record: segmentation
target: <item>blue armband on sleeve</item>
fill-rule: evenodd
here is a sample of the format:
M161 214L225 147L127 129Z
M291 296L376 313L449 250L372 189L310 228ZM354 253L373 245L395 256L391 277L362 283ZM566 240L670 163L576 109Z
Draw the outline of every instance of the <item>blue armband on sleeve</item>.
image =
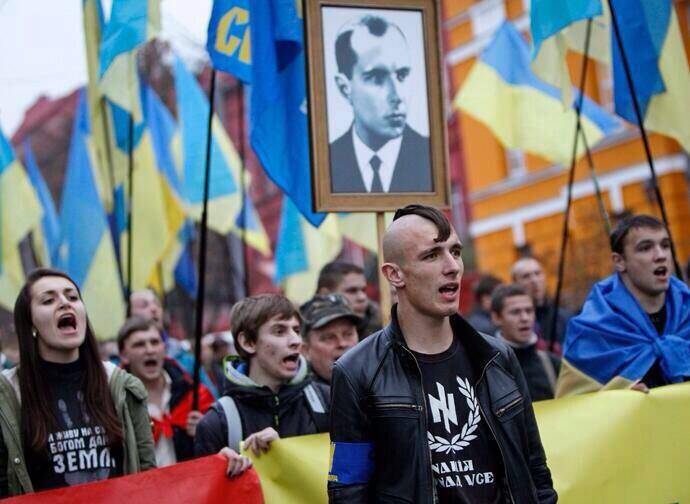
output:
M355 442L331 442L331 460L328 479L330 481L345 484L351 484L366 483L370 481L374 470L373 451L373 444L369 442L353 443Z

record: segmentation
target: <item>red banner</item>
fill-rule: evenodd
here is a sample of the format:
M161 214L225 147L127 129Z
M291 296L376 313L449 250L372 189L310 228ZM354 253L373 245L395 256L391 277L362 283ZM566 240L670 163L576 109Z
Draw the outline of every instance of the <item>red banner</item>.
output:
M11 504L67 504L82 503L119 504L124 502L128 504L153 504L159 502L219 503L236 502L246 504L264 504L258 476L253 468L234 478L230 479L225 476L227 461L223 456L214 455L144 472L138 474L15 497L2 501Z

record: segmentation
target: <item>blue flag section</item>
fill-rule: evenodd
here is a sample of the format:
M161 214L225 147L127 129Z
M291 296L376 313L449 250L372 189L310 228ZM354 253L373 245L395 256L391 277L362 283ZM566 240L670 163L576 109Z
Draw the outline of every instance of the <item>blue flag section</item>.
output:
M669 27L672 6L670 0L611 0L613 5L622 43L630 68L633 84L643 119L646 115L647 107L652 96L666 91L659 64L659 58ZM621 52L612 29L611 34L612 63L613 71L615 112L629 122L637 123L632 98L626 78Z
M147 30L147 18L148 6L146 1L132 0L114 0L111 17L104 30L100 50L100 67L99 72L101 76L119 54L132 50L146 40Z
M283 198L282 209L275 254L275 269L274 280L277 284L284 278L290 275L307 269L309 264L298 210L289 198Z
M85 93L82 91L79 96L75 117L61 201L61 220L65 248L60 266L71 275L79 285L83 285L104 232L108 229L104 212L97 189L88 152L87 138L90 133Z
M178 108L178 115L182 138L183 164L183 184L186 197L191 205L203 203L205 154L208 116L209 112L209 102L195 78L180 58L176 56L173 65ZM214 135L211 142L209 200L224 195L237 193L237 184L232 175L232 171L227 162L219 144Z
M312 211L312 199L306 101L306 86L302 32L302 20L297 13L295 0L263 0L252 3L251 17L252 73L251 105L249 115L251 145L268 176L287 194L310 223L317 226L324 220L325 214Z
M185 196L184 188L180 176L180 171L173 154L173 144L177 134L178 126L173 116L152 88L144 83L142 87L142 100L144 115L150 133L156 164L163 177L161 183L166 185L166 193L177 202L181 203ZM192 297L196 294L196 272L190 248L194 235L194 226L190 218L185 218L179 227L176 233L172 267L174 280ZM168 266L167 261L163 261L163 268Z
M89 317L97 338L106 339L116 334L124 319L125 309L122 293L122 287L107 219L99 194L89 147L91 131L85 90L81 90L77 104L60 206L60 221L62 233L59 267L68 273L81 288L83 297L89 308Z
M600 15L602 14L601 0L568 0L556 2L552 0L532 0L530 8L530 26L533 43L532 57L538 53L541 43L575 21Z
M232 74L246 83L251 83L251 48L250 11L249 0L214 0L208 28L207 49L212 65L217 69Z
M178 241L184 245L174 270L174 278L177 284L181 286L189 296L195 299L197 291L197 272L191 248L192 248L195 230L192 222L187 220L178 233L177 237Z
M43 212L42 223L43 238L50 265L54 265L58 263L59 258L60 234L60 224L52 196L41 174L31 149L29 140L27 137L23 143L24 163L27 173L39 199Z
M560 163L569 163L572 155L571 145L563 139L573 137L575 126L575 111L571 106L565 111L561 102L559 89L539 79L531 70L528 44L511 22L505 22L496 32L493 39L475 63L456 98L456 104L463 111L485 124L505 147L522 149ZM585 96L582 103L581 122L589 142L593 145L617 129L621 124L613 115ZM575 103L579 100L580 92L572 88ZM584 147L581 143L578 150L578 156L584 153Z

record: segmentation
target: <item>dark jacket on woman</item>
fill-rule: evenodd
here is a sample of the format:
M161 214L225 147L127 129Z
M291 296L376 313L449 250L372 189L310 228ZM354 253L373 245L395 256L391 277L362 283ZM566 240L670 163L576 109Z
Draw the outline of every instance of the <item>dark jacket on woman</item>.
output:
M246 364L236 361L226 361L224 393L234 400L241 422L241 440L246 439L249 435L272 426L282 438L328 431L329 389L327 385L312 382L305 359L300 358L300 366L296 375L275 393L268 387L258 385L245 374ZM222 448L228 445L228 424L222 407L217 401L210 408L197 426L195 441L195 456L201 456L216 453ZM324 412L319 412L319 402Z
M142 383L135 377L111 363L103 362L116 412L123 429L123 474L131 474L155 467L155 458L149 418L146 406L147 392ZM1 372L0 378L0 496L12 496L34 491L27 467L20 431L21 421L21 412L18 377L15 368Z
M349 484L337 483L337 475L329 477L328 490L330 503L408 502L422 504L435 502L435 485L432 473L424 392L418 363L406 344L397 321L396 310L394 306L391 323L350 350L335 363L332 381L331 424L331 443L347 445L373 444L373 472L368 482ZM454 335L465 349L473 365L477 380L475 387L480 409L496 440L505 470L505 492L515 504L532 503L555 503L557 499L541 442L526 383L515 355L509 347L496 338L479 334L457 314L449 317ZM393 457L392 453L406 453L405 457Z

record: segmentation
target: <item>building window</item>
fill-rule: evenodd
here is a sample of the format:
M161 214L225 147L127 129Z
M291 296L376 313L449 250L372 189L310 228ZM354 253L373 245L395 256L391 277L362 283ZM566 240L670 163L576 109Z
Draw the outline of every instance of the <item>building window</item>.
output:
M596 62L596 74L598 87L599 101L600 104L607 112L614 113L613 90L613 79L611 66L600 62Z
M507 148L505 151L507 173L507 177L510 178L520 177L526 174L527 172L526 168L524 151L520 149L515 149Z

